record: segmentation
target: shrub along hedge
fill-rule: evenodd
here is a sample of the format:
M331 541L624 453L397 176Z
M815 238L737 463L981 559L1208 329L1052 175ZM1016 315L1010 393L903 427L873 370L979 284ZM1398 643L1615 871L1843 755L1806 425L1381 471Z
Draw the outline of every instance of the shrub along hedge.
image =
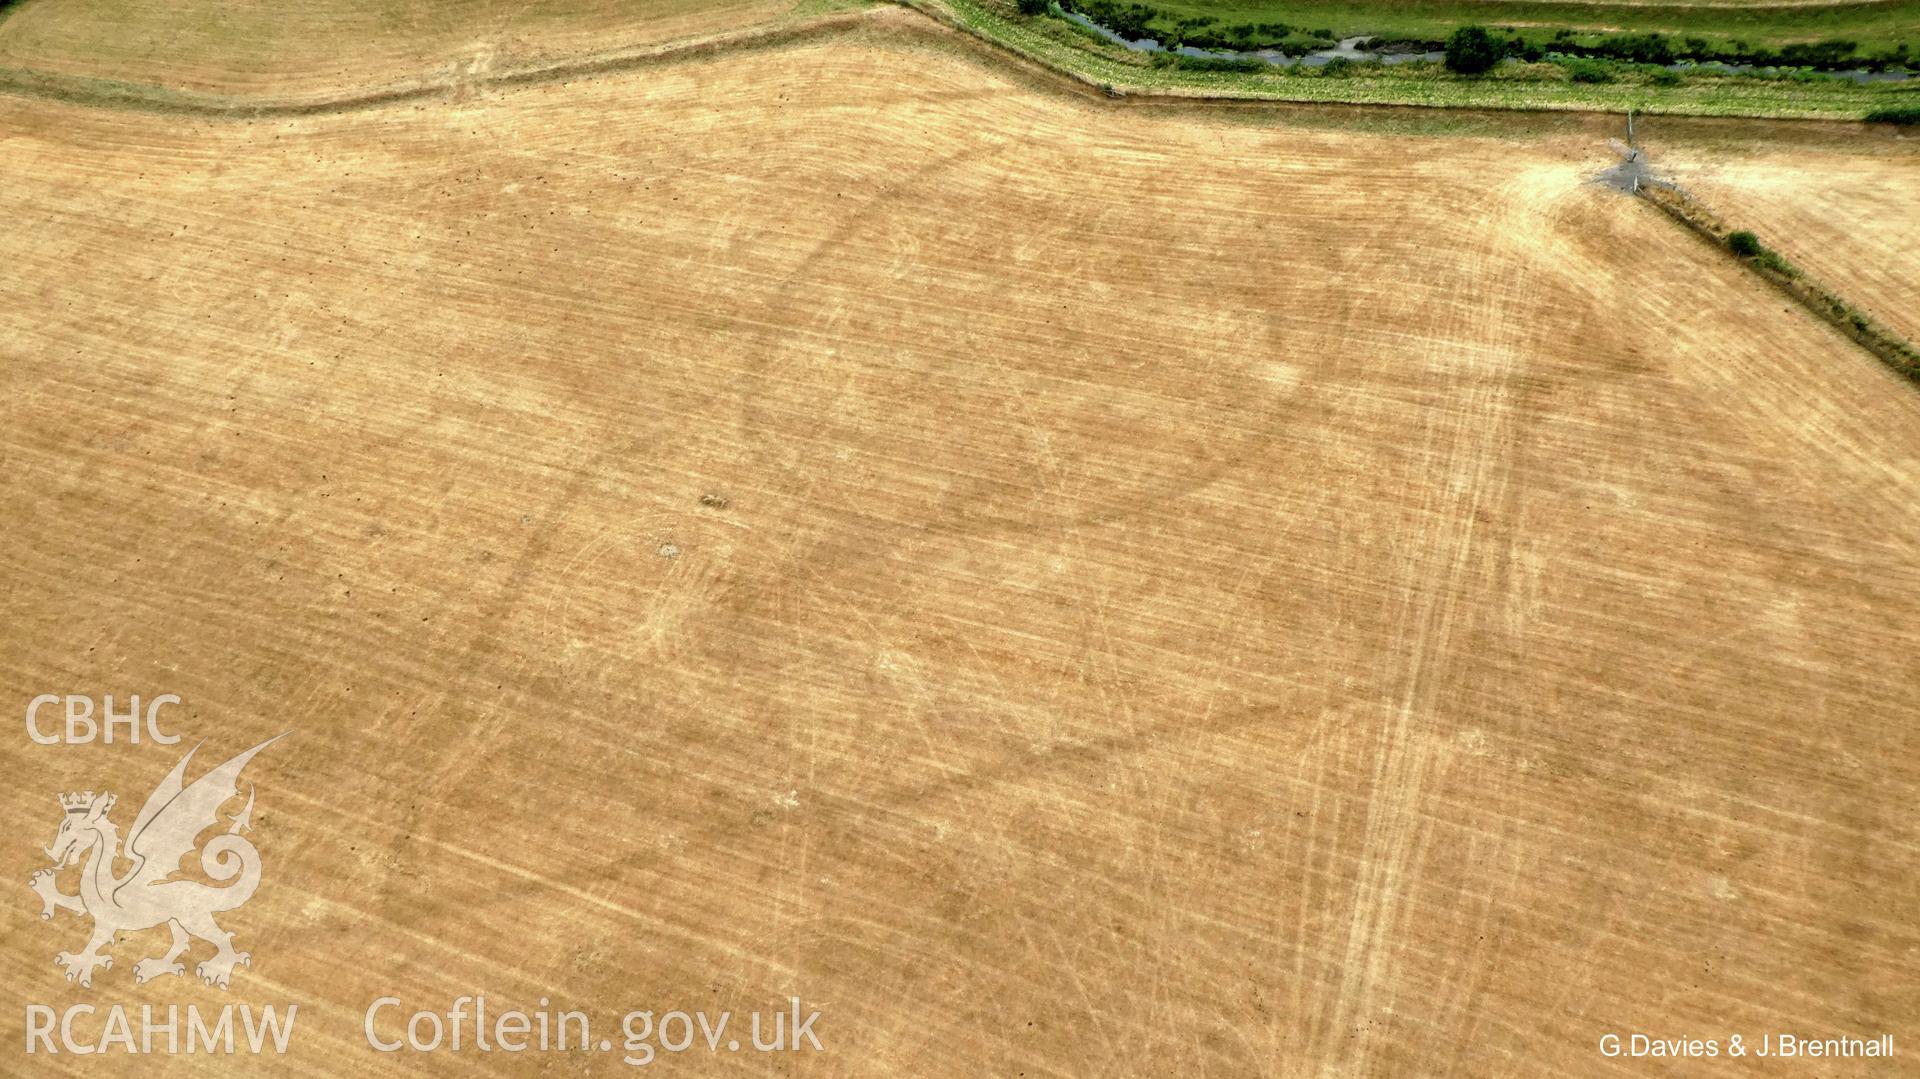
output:
M1604 62L1588 59L1575 59L1565 63L1572 82L1580 83L1601 84L1612 82L1614 77L1612 66Z
M1445 46L1445 63L1448 69L1461 74L1479 74L1489 70L1505 57L1508 45L1496 39L1485 27L1470 25L1456 30L1448 39Z

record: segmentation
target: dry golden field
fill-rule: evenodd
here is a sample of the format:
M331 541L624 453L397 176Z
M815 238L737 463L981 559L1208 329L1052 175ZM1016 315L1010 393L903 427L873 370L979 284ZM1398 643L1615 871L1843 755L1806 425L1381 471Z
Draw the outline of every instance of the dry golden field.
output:
M0 510L0 662L16 736L0 740L13 900L0 904L0 1053L32 1074L626 1074L620 1053L378 1053L361 1028L377 997L432 1011L479 992L496 1008L581 1008L614 1041L624 1010L817 1008L823 1052L662 1054L668 1073L836 1076L1303 1076L1885 1075L1865 1061L1609 1060L1602 1034L1875 1036L1919 1034L1920 393L1649 206L1583 182L1609 160L1602 121L1477 119L1435 132L1382 115L1121 108L1048 90L890 11L845 37L450 100L277 121L195 120L1 97ZM249 767L264 883L222 922L254 957L224 993L187 976L134 984L133 960L165 950L164 932L132 934L84 990L51 963L87 935L74 914L43 922L27 882L61 818L56 791L113 790L122 827L189 744L203 768L291 728ZM298 1004L289 1053L260 1060L22 1055L28 1004ZM34 745L17 718L37 693L180 695L165 721L182 745Z
M18 7L0 20L0 66L171 86L190 90L284 95L358 89L371 82L459 79L485 75L497 66L742 28L794 9L797 0L465 0L304 0L296 4L263 0L20 0Z

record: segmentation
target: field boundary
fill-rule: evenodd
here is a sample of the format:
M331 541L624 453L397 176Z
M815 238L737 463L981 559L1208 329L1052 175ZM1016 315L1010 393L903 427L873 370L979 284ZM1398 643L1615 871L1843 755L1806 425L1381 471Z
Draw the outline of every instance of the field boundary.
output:
M0 92L75 105L218 118L300 117L351 112L419 101L448 100L465 90L536 85L622 72L710 55L754 51L843 36L872 22L867 10L816 15L799 22L780 23L713 35L581 55L466 77L420 78L328 96L281 97L216 93L19 68L0 67Z
M1818 318L1830 324L1904 378L1920 386L1920 350L1776 252L1765 251L1758 257L1743 257L1735 252L1728 239L1737 232L1712 210L1677 186L1666 184L1642 184L1637 194L1732 258L1736 258Z

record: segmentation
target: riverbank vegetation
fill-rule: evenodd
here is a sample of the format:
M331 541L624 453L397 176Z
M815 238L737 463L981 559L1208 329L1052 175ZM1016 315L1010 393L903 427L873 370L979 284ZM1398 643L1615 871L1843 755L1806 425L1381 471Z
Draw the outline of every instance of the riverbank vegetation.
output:
M1295 23L1278 18L1230 23L1213 14L1185 14L1178 6L1158 6L1133 0L1017 0L1021 13L1035 16L1053 8L1079 14L1130 40L1151 39L1170 49L1310 51L1349 37L1363 37L1368 48L1407 52L1439 51L1462 27L1488 27L1501 56L1537 62L1551 55L1657 65L1684 63L1841 70L1895 71L1917 61L1899 4L1883 7L1889 16L1856 36L1778 37L1750 15L1755 9L1712 8L1719 30L1678 33L1660 29L1662 7L1647 7L1650 17L1626 19L1629 29L1594 32L1592 20L1559 25L1512 18L1516 8L1533 8L1528 4L1502 6L1503 21L1434 23L1427 35L1404 33L1408 26L1392 15L1370 23L1350 14L1321 24ZM1920 41L1920 27L1913 27L1912 39ZM1564 4L1551 6L1581 8L1590 5Z
M1036 15L1032 0L904 0L1033 59L1119 93L1142 91L1283 100L1534 109L1628 110L1678 114L1859 119L1871 112L1886 114L1920 107L1920 80L1862 81L1804 66L1735 72L1691 60L1713 50L1654 30L1585 37L1550 29L1537 49L1528 34L1487 26L1489 39L1504 54L1500 63L1477 75L1458 74L1437 60L1405 58L1389 65L1376 57L1291 66L1226 55L1191 55L1212 50L1246 52L1272 47L1293 57L1333 46L1346 25L1300 26L1274 21L1200 25L1189 16L1180 35L1155 40L1181 54L1127 48L1066 17L1071 13L1121 34L1158 26L1168 9L1134 0L1048 0ZM1359 44L1374 53L1441 53L1446 39L1398 39L1374 35ZM1814 52L1793 52L1796 58L1840 56L1839 45ZM1885 56L1905 55L1896 43ZM1124 30L1106 21L1118 14Z
M1128 14L1128 26L1164 42L1174 38L1204 48L1265 47L1275 36L1271 28L1308 29L1336 39L1365 35L1410 42L1441 42L1462 25L1504 27L1538 47L1559 38L1577 47L1604 47L1608 40L1657 34L1701 57L1733 63L1805 62L1791 59L1767 60L1795 47L1818 46L1814 56L1826 55L1836 42L1851 42L1853 55L1863 58L1886 56L1906 42L1920 48L1920 0L1864 3L1853 0L1759 6L1709 5L1682 0L1638 0L1612 3L1575 0L1074 0L1074 8L1123 33L1122 25L1102 19L1094 11L1119 8Z

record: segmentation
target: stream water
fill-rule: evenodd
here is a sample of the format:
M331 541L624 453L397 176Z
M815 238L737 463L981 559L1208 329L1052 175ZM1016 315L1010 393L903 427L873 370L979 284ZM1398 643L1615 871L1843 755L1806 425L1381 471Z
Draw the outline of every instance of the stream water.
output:
M1079 13L1064 12L1066 18L1119 45L1140 52L1168 52L1199 58L1230 59L1252 59L1283 67L1300 66L1312 67L1323 66L1335 58L1393 64L1417 61L1442 61L1444 52L1379 52L1358 48L1368 37L1352 37L1339 41L1334 48L1310 52L1294 57L1273 49L1244 52L1225 50L1206 50L1190 46L1169 50L1154 38L1129 39ZM1707 61L1702 63L1682 62L1665 65L1669 71L1684 72L1695 69L1712 70L1730 74L1758 73L1771 76L1794 69ZM1849 79L1858 83L1903 81L1916 77L1916 72L1904 70L1875 72L1862 68L1821 72L1834 77Z

